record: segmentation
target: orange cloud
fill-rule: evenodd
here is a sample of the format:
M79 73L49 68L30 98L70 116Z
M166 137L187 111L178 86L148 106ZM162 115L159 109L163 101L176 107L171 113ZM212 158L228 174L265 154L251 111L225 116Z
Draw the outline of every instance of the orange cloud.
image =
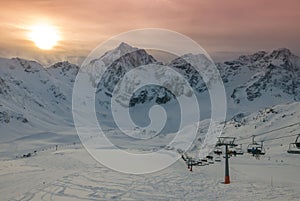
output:
M171 29L187 35L196 41L211 53L222 52L253 51L281 47L287 47L300 55L300 44L299 40L300 30L299 22L300 18L300 0L254 0L250 1L230 0L223 1L217 0L189 0L185 1L175 0L114 0L92 0L88 1L80 0L26 0L28 1L18 0L17 1L5 2L0 2L1 38L1 50L5 49L9 56L9 49L18 49L31 56L43 53L45 57L50 54L65 58L69 56L84 56L101 42L119 33L133 29L154 27ZM49 21L60 29L64 40L60 42L58 48L47 54L35 50L32 44L25 38L26 27L40 21Z

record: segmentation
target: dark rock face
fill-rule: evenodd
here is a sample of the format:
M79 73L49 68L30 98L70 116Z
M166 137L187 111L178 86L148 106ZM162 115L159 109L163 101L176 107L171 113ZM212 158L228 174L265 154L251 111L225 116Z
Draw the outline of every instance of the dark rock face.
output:
M97 88L97 92L104 91L110 97L116 85L123 77L128 71L139 66L149 64L157 62L156 61L152 56L147 54L145 50L138 49L138 50L128 53L122 56L116 60L108 67L103 76L103 77L98 84Z

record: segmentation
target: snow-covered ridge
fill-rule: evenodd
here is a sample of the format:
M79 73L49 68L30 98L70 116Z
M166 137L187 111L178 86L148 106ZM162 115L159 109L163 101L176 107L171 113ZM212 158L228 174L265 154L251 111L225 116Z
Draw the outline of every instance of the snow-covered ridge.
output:
M247 112L252 112L266 107L283 103L298 101L300 100L300 83L298 78L300 74L300 61L299 57L291 53L291 51L285 48L279 48L268 53L263 51L258 52L251 55L244 55L235 60L222 63L217 65L220 72L227 91L227 97L229 108L238 108L232 113Z
M17 136L29 134L38 131L49 131L62 126L73 126L71 100L73 87L79 67L68 62L59 62L47 68L36 62L18 58L8 59L0 58L0 107L3 121L0 122L0 128L12 139ZM235 60L217 64L226 89L228 104L228 119L239 113L251 113L273 105L299 101L300 97L300 85L299 76L300 60L287 49L281 48L268 53L263 51L249 55L241 56ZM108 68L103 77L97 84L96 105L97 111L101 117L106 118L106 122L111 121L109 114L109 106L112 93L119 80L129 71L140 66L163 65L144 50L133 47L125 43L121 43L118 47L106 53L98 59L91 61L96 67L101 60ZM189 62L185 59L194 55L186 54L170 62L167 66L177 71L186 79L206 109L210 103L208 96L207 87L201 76ZM137 106L141 107L144 104L167 104L172 102L181 92L172 93L157 86L148 86L133 93L130 102L131 107ZM174 84L172 80L167 77L167 70L162 76L166 75L166 84L173 86L175 90L181 90L179 85ZM209 67L210 61L203 57L203 66ZM203 111L202 116L209 116L209 110ZM96 68L90 72L92 76L97 77L97 72L93 72ZM126 86L129 90L132 83L128 82ZM20 131L15 130L17 122ZM204 57L202 54L197 56Z

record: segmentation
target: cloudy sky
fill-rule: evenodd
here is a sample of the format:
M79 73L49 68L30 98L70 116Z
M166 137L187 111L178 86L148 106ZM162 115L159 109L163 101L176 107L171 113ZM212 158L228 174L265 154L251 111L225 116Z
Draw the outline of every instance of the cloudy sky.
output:
M161 28L170 29L186 35L200 44L214 58L218 60L226 58L231 58L241 53L249 53L261 50L269 50L281 47L286 47L292 50L295 54L300 55L300 0L253 0L249 1L235 0L184 0L96 0L16 0L14 1L0 1L0 10L1 30L0 57L7 57L19 56L31 59L38 59L50 62L57 60L73 59L84 57L100 43L117 34L134 29L149 28ZM41 50L27 37L31 27L40 23L52 24L60 34L60 40L52 50Z

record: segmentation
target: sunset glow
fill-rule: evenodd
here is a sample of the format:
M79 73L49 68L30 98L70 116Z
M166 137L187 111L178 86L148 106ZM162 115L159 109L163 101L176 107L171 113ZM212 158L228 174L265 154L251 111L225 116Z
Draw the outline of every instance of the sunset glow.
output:
M30 30L29 36L30 40L32 40L38 48L45 50L49 50L53 48L56 45L60 38L58 34L56 29L53 26L45 24L41 24L43 25L37 25L32 27Z
M0 57L17 57L34 58L40 61L53 62L58 58L62 59L73 57L75 63L86 55L99 44L112 37L126 31L145 28L158 28L169 29L187 35L205 48L215 61L237 58L241 53L246 54L255 52L259 50L269 51L279 47L287 47L300 56L299 39L300 29L299 22L300 14L299 9L300 1L294 0L285 1L281 0L267 0L262 4L260 0L245 1L231 0L226 1L210 0L188 0L183 2L178 0L166 1L151 1L151 5L147 0L135 1L131 0L117 1L104 0L100 1L67 0L63 1L53 0L49 1L39 0L30 0L26 1L17 0L0 2L1 16L1 31L0 35L2 39ZM28 32L34 36L28 37ZM48 58L57 58L52 61Z

